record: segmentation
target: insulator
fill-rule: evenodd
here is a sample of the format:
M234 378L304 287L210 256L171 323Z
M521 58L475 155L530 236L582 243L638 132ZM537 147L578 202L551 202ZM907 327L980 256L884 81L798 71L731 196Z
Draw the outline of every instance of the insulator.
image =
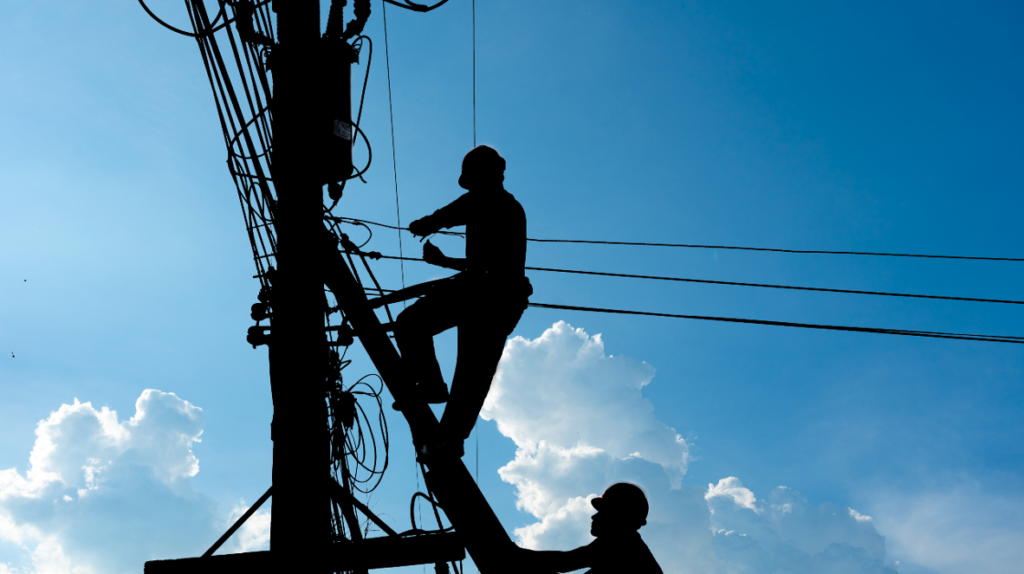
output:
M257 298L261 303L265 304L269 304L271 297L271 291L272 290L265 286L260 288Z
M269 344L270 340L270 335L267 331L269 327L253 326L248 329L246 340L250 344L255 348L260 345Z
M340 184L335 182L328 182L328 194L332 201L337 201L342 198L344 189L344 181Z
M251 306L251 311L250 315L252 319L258 322L261 321L269 316L269 306L265 303L256 303Z

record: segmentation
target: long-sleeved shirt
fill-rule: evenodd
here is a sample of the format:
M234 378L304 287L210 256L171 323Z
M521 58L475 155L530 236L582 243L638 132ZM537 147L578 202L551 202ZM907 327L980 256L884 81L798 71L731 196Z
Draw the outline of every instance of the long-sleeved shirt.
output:
M426 218L433 227L444 228L466 225L466 249L467 271L472 274L483 273L496 278L510 278L523 277L526 257L527 229L525 211L512 194L504 190L478 190L465 193L454 201Z
M631 533L626 535L599 537L588 545L575 550L584 556L582 562L591 567L587 574L617 574L621 573L640 574L664 574L647 546L643 541L638 533Z
M598 537L589 544L570 551L526 551L528 559L525 563L533 569L545 571L568 572L589 568L586 574L663 574L662 570L638 532L627 532L611 533Z

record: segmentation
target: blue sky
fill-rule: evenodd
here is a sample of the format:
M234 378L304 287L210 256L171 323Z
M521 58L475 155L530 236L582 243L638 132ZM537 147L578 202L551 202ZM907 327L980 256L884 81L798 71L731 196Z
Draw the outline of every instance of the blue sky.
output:
M508 158L506 186L527 209L531 237L1019 257L1024 114L1023 10L1013 3L615 2L507 2L477 2L477 134ZM6 4L0 23L0 198L0 472L0 572L72 572L42 546L60 543L67 563L108 572L128 568L61 511L33 506L45 495L11 486L27 475L41 420L58 426L107 406L124 423L151 401L181 415L165 427L202 441L190 445L200 470L191 475L163 458L124 462L154 445L124 438L106 483L63 480L79 523L119 525L166 520L159 545L133 553L132 560L201 554L234 509L252 502L271 484L270 399L265 347L254 351L244 340L258 286L213 104L194 42L161 29L134 3L42 2ZM619 356L639 380L654 372L642 390L656 422L683 437L686 461L660 464L666 473L684 472L678 491L725 516L718 499L780 528L770 497L780 485L800 493L814 512L855 508L886 541L878 564L905 573L1011 572L1024 556L1010 542L1024 534L1024 354L1018 345L923 339L530 309L514 333L535 345L603 344L598 361ZM470 2L455 0L429 15L387 10L398 188L403 224L457 197L458 162L473 142ZM738 281L1022 300L1023 264L649 248L530 244L529 265ZM817 323L1018 335L1024 314L1016 305L929 301L555 275L532 273L536 302ZM479 427L481 487L510 532L572 507L518 507L526 493L511 464L521 451L547 477L533 439L516 433L525 381ZM375 1L367 32L376 43L363 124L375 151L367 184L350 186L336 213L394 224L396 217L381 6ZM391 413L391 468L371 503L402 526L417 482L405 423ZM585 428L613 413L582 399L560 406ZM179 498L207 520L201 529L166 517ZM741 563L721 536L705 572ZM454 335L439 336L438 354L447 373L454 366ZM152 8L176 23L186 22L180 3L153 1ZM442 275L412 262L404 268L407 285ZM377 230L370 248L396 254L396 234ZM386 286L402 284L396 263L377 264ZM356 348L348 380L373 371ZM753 522L738 521L769 555L774 551ZM546 371L508 368L507 381L526 380ZM137 505L139 492L159 492L167 504ZM812 535L800 529L775 534L798 544ZM418 257L418 245L405 236L404 253ZM458 239L439 239L444 250L458 252ZM553 522L546 534L572 531Z

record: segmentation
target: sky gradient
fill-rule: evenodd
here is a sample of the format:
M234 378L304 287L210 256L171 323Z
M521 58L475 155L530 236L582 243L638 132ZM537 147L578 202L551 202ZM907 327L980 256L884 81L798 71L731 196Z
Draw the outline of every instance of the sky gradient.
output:
M272 412L265 350L244 342L258 288L213 103L194 42L158 27L137 4L39 1L4 6L0 39L0 352L0 572L139 572L143 560L199 554L270 485ZM1024 258L1020 227L1024 159L1024 9L1012 2L951 3L561 2L477 1L477 137L507 158L506 186L526 208L532 237ZM525 361L501 367L510 390L478 428L480 486L510 533L542 522L553 548L568 548L586 505L571 498L599 494L603 481L635 472L679 511L658 526L697 541L680 571L729 572L743 562L724 532L748 533L774 561L788 539L811 558L824 552L809 526L778 508L804 503L807 517L847 513L834 541L865 549L879 567L910 574L1020 571L1024 530L1024 351L1021 346L530 309L518 325L505 357ZM473 143L471 10L469 0L454 0L429 15L387 9L395 142L393 167L381 3L375 1L367 30L375 46L363 123L375 153L366 184L351 185L335 213L394 225L396 181L403 225L456 198L460 160ZM533 243L527 265L693 278L1023 300L1024 264ZM920 300L572 276L532 272L535 302L771 320L1021 336L1024 312L1019 305ZM651 406L644 423L684 441L620 434L644 448L682 448L672 461L642 451L635 468L608 437L550 443L566 456L592 446L613 459L601 472L580 462L576 494L544 465L538 439L517 434L533 395L529 382L556 370L567 394L558 411L584 429L615 419L616 384L634 385L622 405ZM419 484L405 421L390 412L391 467L370 505L406 530L409 498ZM622 379L571 386L590 363L561 372L573 345L589 349L594 362L622 360ZM380 262L379 277L391 289L445 275L420 263ZM522 469L532 469L544 494L564 493L560 506L530 506ZM89 536L102 523L104 532L159 538L128 551ZM79 432L94 437L77 451L45 450L45 440ZM447 377L454 365L455 337L446 332L436 346ZM398 254L397 234L376 229L369 249ZM153 9L179 25L187 22L180 2L153 1ZM353 347L347 382L373 371ZM150 436L174 437L186 450L163 450ZM444 237L434 243L457 256L461 241ZM405 235L403 253L419 257L419 244ZM464 460L475 473L475 436Z

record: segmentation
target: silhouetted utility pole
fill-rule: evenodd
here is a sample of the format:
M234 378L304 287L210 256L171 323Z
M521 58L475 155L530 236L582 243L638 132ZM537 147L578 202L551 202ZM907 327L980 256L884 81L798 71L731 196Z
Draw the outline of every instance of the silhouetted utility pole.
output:
M320 12L318 0L274 0L273 8L277 15L278 41L270 68L274 83L273 116L273 175L278 198L275 222L278 240L277 269L272 296L274 315L269 354L274 413L272 427L274 500L271 527L271 550L278 567L316 574L328 572L327 555L330 545L329 467L330 447L326 423L328 415L325 400L324 366L326 349L322 263L317 256L323 243L322 202L322 182L317 180L320 113L310 100L320 97L323 72L314 65L319 60Z
M342 0L333 1L326 32L321 36L319 0L273 0L277 26L275 35L267 5L247 0L221 4L212 21L202 0L186 0L196 39L215 98L228 149L229 165L239 191L261 282L260 304L252 306L254 321L247 338L254 346L268 344L273 402L273 486L201 557L148 561L146 574L271 571L323 574L432 563L440 573L469 554L483 574L522 572L517 549L458 456L435 454L424 460L426 484L455 530L397 532L353 496L352 477L342 459L337 482L332 472L332 434L344 436L338 426L337 372L330 372L330 345L348 345L357 337L408 421L415 443L422 446L436 440L439 424L433 411L413 389L416 373L408 373L397 351L375 311L386 303L416 296L419 286L370 301L349 263L366 256L346 238L324 228L323 185L337 187L352 176L352 142L356 134L351 115L350 66L359 55L349 40L360 33L370 13L369 0L357 0L353 8L356 19L342 29ZM271 551L213 555L272 494ZM325 331L325 313L341 310L346 324L335 328L339 339L331 343ZM363 539L357 510L388 535ZM324 286L332 291L340 309L328 310ZM430 8L406 1L404 7L424 13L442 4L443 0ZM217 33L230 49L230 60L221 53ZM336 426L328 432L329 414ZM343 326L350 342L342 342Z

